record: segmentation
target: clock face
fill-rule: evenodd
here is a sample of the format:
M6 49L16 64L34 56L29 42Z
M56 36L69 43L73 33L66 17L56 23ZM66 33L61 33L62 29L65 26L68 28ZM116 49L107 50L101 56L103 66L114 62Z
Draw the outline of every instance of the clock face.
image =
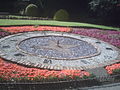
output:
M0 40L0 57L4 58L9 61L15 62L20 64L34 67L48 69L62 70L63 69L84 69L100 67L111 64L116 62L120 55L119 50L115 47L107 43L94 38L89 37L75 34L62 32L42 31L38 31L34 32L29 32L16 34L5 37L1 39Z
M29 38L20 42L18 46L19 48L20 49L29 54L36 55L40 55L38 56L45 57L50 59L63 60L74 60L82 58L91 57L99 54L101 52L98 49L98 48L91 44L85 41L77 39L70 37L50 35L48 36L42 36Z

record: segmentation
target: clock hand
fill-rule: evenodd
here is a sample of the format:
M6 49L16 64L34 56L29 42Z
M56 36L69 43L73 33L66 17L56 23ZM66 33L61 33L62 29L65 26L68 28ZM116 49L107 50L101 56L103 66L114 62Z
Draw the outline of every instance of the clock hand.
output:
M62 53L65 53L71 55L71 52L69 48L72 48L80 45L71 45L61 44L60 46L60 41L58 40L57 42L50 40L52 41L47 42L50 43L46 46L36 46L34 45L30 48L39 49L45 49L52 50L56 50Z

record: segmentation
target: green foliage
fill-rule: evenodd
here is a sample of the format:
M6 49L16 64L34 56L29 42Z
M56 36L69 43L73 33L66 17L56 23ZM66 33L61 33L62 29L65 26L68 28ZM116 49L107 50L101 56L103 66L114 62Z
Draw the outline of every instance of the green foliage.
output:
M55 14L53 18L55 20L61 21L65 21L69 20L69 15L67 11L63 9L59 9L61 10L58 10Z
M3 81L5 80L1 77L0 78L0 82Z
M83 79L92 79L96 77L94 74L89 75L91 76L83 76Z
M114 71L113 69L113 74L120 74L120 69L115 69Z
M119 19L120 13L120 8L119 3L120 5L120 0L91 0L90 4L89 2L90 10L90 14L91 16L96 17L103 20L103 18L106 23L108 22L109 23L115 24L119 24L120 22L120 17Z
M120 4L119 0L91 0L90 4L89 2L90 9L94 15L95 14L97 16L98 16L102 17L103 15L103 17L106 16L110 15L111 14L118 8L117 5L119 2Z
M25 11L25 15L30 16L39 16L39 14L38 7L34 4L30 4L26 7Z

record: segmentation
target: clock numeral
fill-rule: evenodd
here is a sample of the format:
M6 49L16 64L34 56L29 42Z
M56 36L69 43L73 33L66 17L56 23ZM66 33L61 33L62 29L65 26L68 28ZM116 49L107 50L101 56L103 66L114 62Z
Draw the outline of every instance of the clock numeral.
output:
M84 64L88 64L90 63L85 60L81 60L81 62L83 62Z
M23 54L19 53L15 54L13 55L15 56L25 56Z
M14 42L18 40L13 40L15 39L9 41L14 41Z
M104 56L105 59L111 59L113 57L109 56Z
M1 48L10 48L10 46L8 45L4 46Z
M113 49L108 47L108 48L105 49L107 50L113 50Z
M52 60L46 59L42 62L48 64L52 64Z

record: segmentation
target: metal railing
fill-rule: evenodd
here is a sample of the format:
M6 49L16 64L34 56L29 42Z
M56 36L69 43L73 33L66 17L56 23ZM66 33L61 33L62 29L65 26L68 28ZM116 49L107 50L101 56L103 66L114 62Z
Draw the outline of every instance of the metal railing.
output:
M16 19L20 20L18 19L23 20L53 20L51 18L47 18L39 17L32 17L22 16L18 17L6 15L0 15L0 19Z
M100 85L113 83L120 82L120 75L111 75L113 76L98 77L86 79L82 79L70 80L63 81L49 82L40 82L38 81L34 82L36 81L32 82L25 81L23 82L1 82L0 85L0 90L60 90L58 89L62 90L60 89L70 88L85 87L97 86Z

